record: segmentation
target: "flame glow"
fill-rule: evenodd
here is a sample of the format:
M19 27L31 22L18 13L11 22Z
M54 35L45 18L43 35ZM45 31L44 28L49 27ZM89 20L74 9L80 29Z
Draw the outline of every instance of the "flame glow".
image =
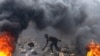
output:
M88 49L87 56L100 56L100 44L96 43L93 39L88 45L87 47Z
M2 32L0 35L0 56L12 56L12 54L14 50L15 45L14 44L14 38L11 33L7 32Z

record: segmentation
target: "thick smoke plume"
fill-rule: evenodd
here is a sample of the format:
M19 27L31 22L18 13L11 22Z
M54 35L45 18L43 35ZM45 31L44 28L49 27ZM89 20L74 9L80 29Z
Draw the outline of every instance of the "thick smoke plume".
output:
M50 26L61 31L67 32L67 33L71 32L71 33L75 30L77 29L78 31L76 35L77 39L77 46L80 46L81 48L80 49L84 49L85 47L86 42L87 42L92 38L98 38L97 35L99 36L100 31L98 31L100 26L100 22L99 24L100 18L100 10L99 5L100 7L100 1L98 0L0 0L0 28L1 32L3 30L9 30L15 33L15 34L18 38L18 34L22 32L22 30L26 29L28 25L28 23L32 20L34 23L35 21L36 27L40 30L42 30L49 26ZM84 46L82 46L82 48L81 45L81 44L83 45L83 42L84 44ZM88 37L88 36L89 33L90 34L89 36L91 37ZM86 41L81 41L81 40L85 40ZM93 36L96 35L96 37ZM83 37L84 35L85 37L85 38ZM87 32L88 34L86 34Z
M74 3L72 3L76 1L64 0L50 0L52 1L46 0L1 0L0 3L1 4L0 9L1 13L0 11L1 14L0 15L1 23L0 21L1 25L0 25L2 29L7 28L11 27L9 28L12 30L13 28L14 32L16 30L17 32L15 33L19 33L20 32L27 27L29 21L32 20L36 23L36 27L39 29L44 29L48 26L51 26L62 31L69 32L73 30L71 29L74 29L77 25L82 23L84 20L86 16L85 11L84 13L84 8L78 5L79 6L75 6L78 4Z

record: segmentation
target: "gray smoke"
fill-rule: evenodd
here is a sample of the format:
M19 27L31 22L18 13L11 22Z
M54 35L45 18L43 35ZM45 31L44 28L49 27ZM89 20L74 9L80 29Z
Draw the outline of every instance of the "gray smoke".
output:
M4 30L9 28L9 30L13 31L18 34L19 33L24 29L28 27L27 26L30 20L32 20L36 23L36 27L41 30L47 28L45 27L51 26L62 31L68 32L73 31L74 28L82 23L86 17L86 15L84 9L85 9L84 6L80 5L77 5L77 2L73 0L70 1L70 0L44 0L40 1L42 0L0 0L0 26L1 30Z
M32 10L33 11L32 16L33 21L35 22L38 29L44 29L48 26L51 26L62 31L68 32L73 31L74 28L78 25L82 23L86 17L86 15L84 11L85 7L84 9L84 6L77 5L77 3L73 3L76 1L70 0L72 1L68 0L50 0L52 1L46 0L41 0L43 1L39 0L28 0L30 1L25 0L19 1L21 0L16 0L16 3L18 3L17 7L18 6L19 8L19 4L21 6L26 10L27 9L28 10ZM30 9L28 9L26 8L28 8Z
M24 10L20 8L19 9L15 3L15 1L11 0L4 0L2 1L0 0L1 1L0 12L0 29L1 31L8 30L13 32L16 37L18 37L18 34L21 33L22 30L26 28L27 28L28 23L31 18L30 19L30 15L31 13L27 11L29 10ZM31 10L31 12L32 12L32 11Z
M99 33L100 33L99 29L100 23L99 24L100 18L100 10L99 5L100 7L100 1L98 0L0 0L0 30L10 30L15 33L15 34L18 38L18 34L22 32L22 30L26 29L28 25L28 23L32 20L34 22L35 22L37 29L42 30L49 26L50 26L63 32L71 33L75 30L77 29L78 31L75 37L78 37L76 38L77 40L77 46L81 47L80 48L80 50L86 50L84 49L85 47L87 42L92 38L98 41ZM82 53L85 51L80 52ZM85 46L82 46L83 45Z
M89 1L85 1L84 0L85 4L86 9L85 9L87 16L85 20L82 25L82 26L79 27L75 37L76 37L76 41L75 39L76 43L76 49L78 52L78 54L85 56L87 51L86 48L86 47L91 40L93 40L99 43L100 43L99 39L100 40L99 36L100 38L100 30L99 32L100 28L100 22L99 24L100 19L100 15L99 17L100 13L100 9L99 11L100 7L99 9L100 3L100 1L98 0L87 0Z

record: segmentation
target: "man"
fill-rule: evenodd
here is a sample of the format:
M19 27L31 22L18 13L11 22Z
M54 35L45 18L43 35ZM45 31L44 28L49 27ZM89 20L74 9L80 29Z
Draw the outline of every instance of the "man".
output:
M44 48L41 50L44 50L47 46L50 40L51 44L50 45L50 49L52 53L50 54L53 54L53 45L55 47L58 52L59 50L59 49L57 45L58 42L62 40L59 40L55 37L50 36L49 38L48 34L43 35L45 36L46 40L46 44Z

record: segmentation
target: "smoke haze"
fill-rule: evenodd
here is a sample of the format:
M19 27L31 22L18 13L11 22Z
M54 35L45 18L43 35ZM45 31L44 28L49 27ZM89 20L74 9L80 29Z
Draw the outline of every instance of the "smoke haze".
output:
M80 49L83 49L84 50L86 43L87 42L92 38L97 40L98 41L97 39L99 38L99 33L100 33L99 29L100 25L99 20L100 22L100 10L99 5L100 7L100 1L98 0L0 0L0 30L4 30L8 29L14 32L17 36L17 38L20 32L21 34L22 30L26 29L30 21L33 21L33 24L35 24L35 27L39 30L43 30L47 28L47 27L51 27L61 32L64 32L65 34L70 33L71 35L74 31L74 33L76 36L72 38L74 38L76 37L78 38L76 38L78 42L77 43L77 44L75 45L80 46ZM81 47L81 45L85 45L83 46ZM78 35L79 36L81 37L77 37Z

